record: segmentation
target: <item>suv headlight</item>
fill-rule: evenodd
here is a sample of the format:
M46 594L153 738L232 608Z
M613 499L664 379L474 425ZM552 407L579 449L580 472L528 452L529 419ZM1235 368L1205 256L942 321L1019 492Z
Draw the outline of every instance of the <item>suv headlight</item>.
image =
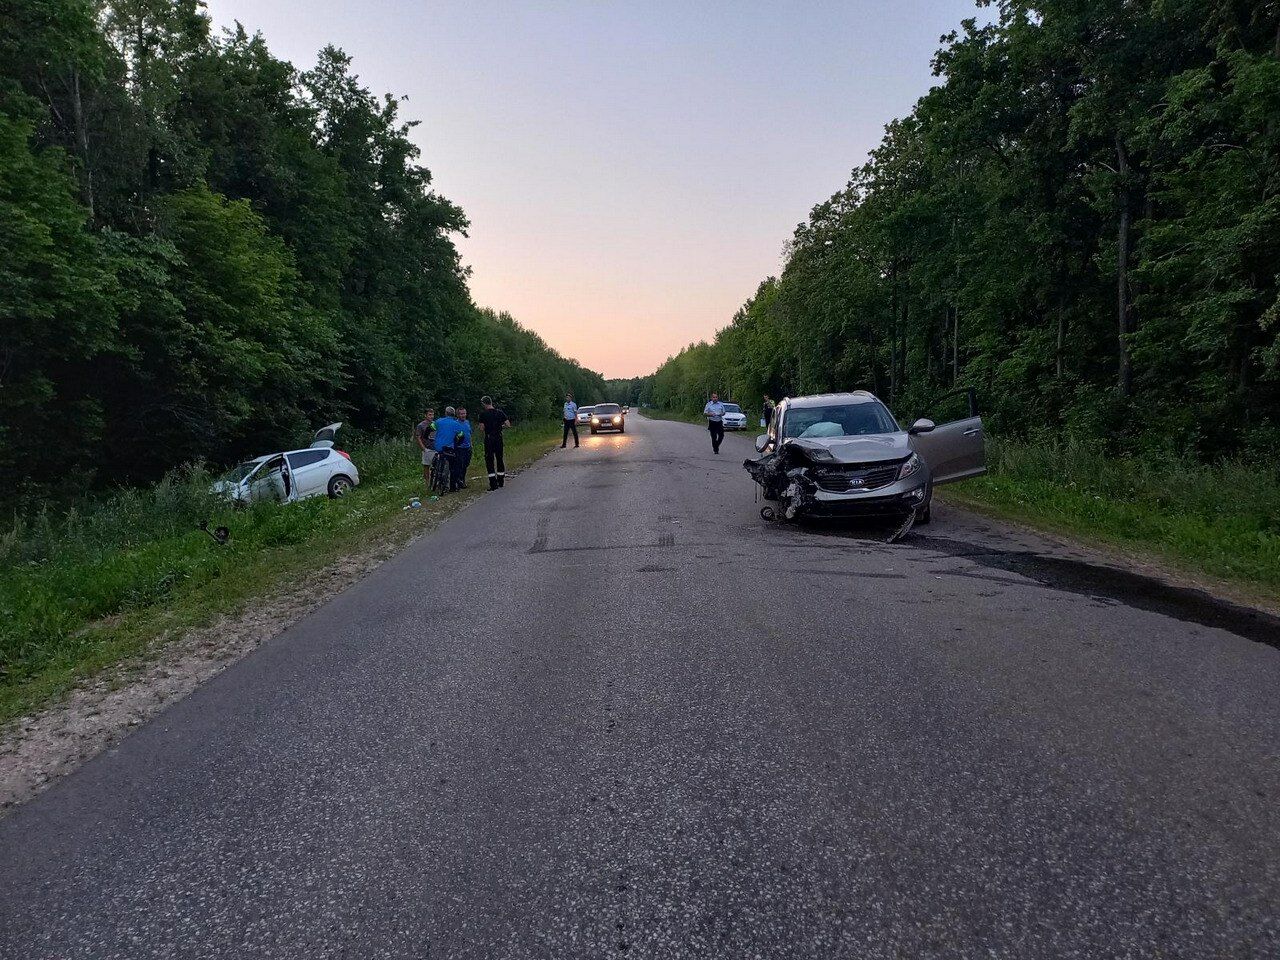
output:
M899 471L898 480L904 479L916 473L922 466L922 462L918 455L913 453L902 465Z
M621 424L622 421L620 416L614 416L612 419L612 423L616 425Z

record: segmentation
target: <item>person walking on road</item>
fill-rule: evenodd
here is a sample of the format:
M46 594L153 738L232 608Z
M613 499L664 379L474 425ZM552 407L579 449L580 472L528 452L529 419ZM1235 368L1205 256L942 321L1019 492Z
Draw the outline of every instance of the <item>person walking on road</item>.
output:
M491 397L485 396L481 400L483 409L479 417L479 422L484 433L484 451L490 491L495 490L504 486L505 478L505 467L503 445L503 429L512 425L508 416L503 410L496 407Z
M460 437L457 446L459 458L460 487L466 488L466 477L472 457L472 426L468 420L466 406L458 406L456 416L461 424Z
M725 407L718 397L718 393L712 392L710 400L704 408L704 414L708 420L708 424L714 454L719 454L721 445L724 435L723 417L725 413Z
M414 431L416 440L421 449L421 459L424 481L428 496L431 492L431 467L434 454L434 442L436 433L434 408L427 408L423 420L417 424Z
M571 431L573 435L575 448L579 447L579 439L576 422L578 407L571 393L566 395L563 407L563 424L564 428L561 448L564 449L567 445L567 441Z

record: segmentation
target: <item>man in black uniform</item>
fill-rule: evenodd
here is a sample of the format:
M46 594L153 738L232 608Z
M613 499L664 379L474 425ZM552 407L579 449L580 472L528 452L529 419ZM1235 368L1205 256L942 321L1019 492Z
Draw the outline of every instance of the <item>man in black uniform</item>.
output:
M486 467L491 491L504 486L505 476L502 430L512 425L505 411L495 407L493 400L486 395L482 399L483 410L478 419L484 431L484 447Z

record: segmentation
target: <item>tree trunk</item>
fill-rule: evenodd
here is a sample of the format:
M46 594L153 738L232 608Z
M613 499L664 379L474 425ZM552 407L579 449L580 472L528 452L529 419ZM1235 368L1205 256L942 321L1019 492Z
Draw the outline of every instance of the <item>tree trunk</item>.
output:
M891 310L892 320L891 345L889 371L889 394L891 403L896 400L898 381L897 375L898 313L897 266L895 262L891 271Z
M909 324L909 298L904 294L902 301L902 318L899 330L899 341L898 354L901 367L898 381L900 390L905 389L907 381L907 332Z
M959 381L959 344L960 340L959 331L959 310L958 305L952 306L952 331L953 335L952 352L952 382L954 386Z
M1064 374L1064 353L1066 329L1065 310L1060 300L1057 307L1056 347L1055 354L1055 373L1056 379L1061 380Z
M1119 353L1118 376L1118 390L1122 397L1129 397L1132 392L1132 366L1127 337L1131 330L1131 312L1128 277L1128 265L1130 256L1131 230L1130 187L1128 181L1130 169L1126 150L1120 136L1116 134L1116 146L1119 180L1119 218L1117 240L1117 328Z
M80 70L73 66L71 85L73 117L77 147L80 155L82 172L82 196L91 220L96 220L94 196L93 171L90 157L87 124L83 107Z

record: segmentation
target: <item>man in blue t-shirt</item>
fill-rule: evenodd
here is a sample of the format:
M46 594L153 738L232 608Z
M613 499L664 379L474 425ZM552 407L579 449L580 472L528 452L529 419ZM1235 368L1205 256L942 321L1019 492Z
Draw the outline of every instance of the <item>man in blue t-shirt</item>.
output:
M457 446L458 435L463 432L463 423L456 418L456 411L454 407L450 406L445 409L445 416L437 420L434 447L436 451L444 454L449 457L451 469L451 490L457 490L459 482L458 465L460 458Z

